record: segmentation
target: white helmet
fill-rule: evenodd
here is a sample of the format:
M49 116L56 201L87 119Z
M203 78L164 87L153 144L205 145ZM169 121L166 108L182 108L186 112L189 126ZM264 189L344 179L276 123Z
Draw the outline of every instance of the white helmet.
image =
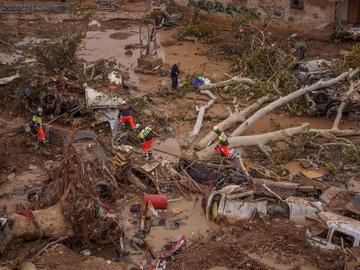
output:
M39 114L42 114L43 112L43 110L40 106L37 110L38 115Z
M121 105L123 105L127 104L126 100L122 100L121 103Z
M218 126L214 126L212 129L214 132L219 131L220 131L219 127Z

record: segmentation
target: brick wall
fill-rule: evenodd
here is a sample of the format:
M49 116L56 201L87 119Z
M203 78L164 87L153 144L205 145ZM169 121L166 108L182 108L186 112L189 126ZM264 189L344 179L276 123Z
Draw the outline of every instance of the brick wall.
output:
M334 21L335 17L335 0L303 0L304 3L303 10L299 10L291 8L291 0L248 0L248 7L258 7L261 12L265 16L270 13L273 18L280 23L286 24L290 26L302 26L312 28L320 28L326 24L330 24ZM275 11L275 16L271 14L272 11Z
M349 0L349 7L348 18L348 22L352 24L360 23L360 0Z

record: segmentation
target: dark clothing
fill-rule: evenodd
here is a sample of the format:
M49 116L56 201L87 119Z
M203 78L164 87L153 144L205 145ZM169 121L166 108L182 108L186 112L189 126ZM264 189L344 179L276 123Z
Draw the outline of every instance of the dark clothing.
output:
M131 106L126 105L122 105L124 106L120 107L119 114L119 119L120 117L121 116L129 116L133 114L133 110Z
M227 140L221 141L218 143L223 146L228 146L229 144L228 139L225 139Z
M139 137L145 141L147 141L152 140L155 136L153 132L152 133L152 128L148 127L146 127L139 133Z
M178 87L178 76L171 76L172 84L171 88L173 89L177 89Z
M151 132L144 137L144 141L148 141L153 139L155 137L153 133Z
M300 61L304 60L306 51L306 48L299 48L298 51L298 60Z
M178 87L178 77L180 73L179 67L175 64L174 64L171 69L171 75L172 85L172 89L177 89Z
M299 42L300 43L296 43L294 47L296 50L298 54L298 60L300 61L304 60L306 51L307 50L307 46L303 43Z
M172 78L174 75L174 77L179 75L180 73L179 67L175 64L174 64L171 69L171 74Z

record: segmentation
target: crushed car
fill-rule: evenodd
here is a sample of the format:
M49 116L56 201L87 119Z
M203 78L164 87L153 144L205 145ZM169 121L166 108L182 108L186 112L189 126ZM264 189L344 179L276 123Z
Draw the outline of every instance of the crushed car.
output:
M321 248L321 249L332 250L340 248L344 249L349 248L358 247L360 240L360 221L350 218L339 215L335 213L329 212L319 212L314 215L307 217L307 220L311 222L306 231L306 236L309 242L314 246Z
M310 116L321 116L325 115L329 117L336 115L337 110L342 101L342 94L344 89L341 89L337 87L331 88L322 88L312 91L311 91L304 95L304 101L306 105L306 113ZM331 62L321 59L313 60L298 63L295 67L295 73L301 86L312 85L321 79L324 80L329 80L336 77L332 71L331 66ZM345 116L360 110L360 104L359 100L351 99L346 102L343 112Z
M321 202L294 196L290 196L285 200L281 198L278 194L274 192L265 184L263 185L269 192L249 190L248 187L236 185L229 185L225 186L220 189L214 189L210 194L207 200L206 211L206 216L209 220L216 221L224 219L231 223L244 221L254 217L257 213L261 216L281 217L286 218L297 223L302 224L306 221L305 217L312 214L323 210L323 206Z

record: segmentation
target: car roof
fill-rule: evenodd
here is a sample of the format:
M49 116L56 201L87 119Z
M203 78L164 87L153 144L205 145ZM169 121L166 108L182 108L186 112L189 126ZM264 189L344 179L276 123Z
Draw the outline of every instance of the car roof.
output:
M321 219L325 221L328 227L333 227L338 228L342 231L348 231L356 234L360 234L360 221L340 215L330 212L320 212L316 214L321 218Z

